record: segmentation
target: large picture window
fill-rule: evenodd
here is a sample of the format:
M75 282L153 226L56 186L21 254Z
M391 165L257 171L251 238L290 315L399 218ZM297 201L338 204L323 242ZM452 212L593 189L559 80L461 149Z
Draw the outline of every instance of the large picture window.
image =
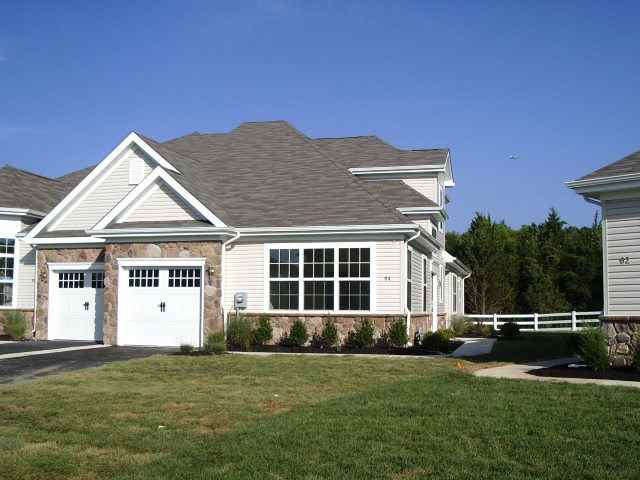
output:
M15 255L15 240L10 238L0 238L0 306L12 306L13 302L14 265Z
M280 248L269 248L269 306L271 310L338 311L368 311L371 307L371 249L367 247L328 247L324 245L320 247Z

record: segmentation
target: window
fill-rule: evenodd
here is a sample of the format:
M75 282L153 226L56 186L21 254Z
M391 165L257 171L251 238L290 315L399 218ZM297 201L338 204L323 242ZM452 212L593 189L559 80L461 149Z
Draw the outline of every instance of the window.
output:
M270 308L274 310L297 310L299 307L299 249L271 249L269 258L270 292ZM297 279L294 281L280 279L291 279L293 278Z
M304 249L303 258L304 262L303 273L305 279L304 284L304 310L334 310L334 248L317 248L315 249ZM305 280L309 278L318 279L326 279L324 280Z
M58 287L61 289L71 289L84 288L85 274L84 272L59 272L58 275Z
M371 300L371 248L354 247L350 248L328 247L323 246L307 248L274 248L269 250L269 294L270 310L370 310Z
M425 312L427 311L428 299L428 285L427 278L428 280L427 274L428 276L427 269L427 259L423 255L422 270L422 311Z
M406 298L407 310L410 311L412 310L412 252L409 250L407 250L407 264L406 269L407 273L406 294Z
M457 313L458 309L457 310L458 304L458 278L456 275L452 274L452 305L452 309L453 313Z
M100 271L96 271L98 272L92 272L91 275L91 287L94 289L103 289L104 287L104 272Z
M440 303L444 302L444 268L441 264L439 267L438 282L438 298Z
M15 249L15 240L10 238L0 238L0 306L12 306L13 300L14 261Z
M168 286L172 288L180 288L185 287L187 288L200 287L201 283L201 268L181 268L179 269L169 269L169 277Z
M158 287L159 285L159 269L129 269L129 287L135 287L133 288L143 287L141 288Z

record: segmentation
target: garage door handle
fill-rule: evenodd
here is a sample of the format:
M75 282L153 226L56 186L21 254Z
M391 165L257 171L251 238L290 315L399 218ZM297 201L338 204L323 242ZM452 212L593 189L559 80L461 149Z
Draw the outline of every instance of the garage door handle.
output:
M85 311L88 311L89 309L89 303L88 301L83 304Z
M161 312L165 312L166 306L165 302L161 302L159 305L160 309Z

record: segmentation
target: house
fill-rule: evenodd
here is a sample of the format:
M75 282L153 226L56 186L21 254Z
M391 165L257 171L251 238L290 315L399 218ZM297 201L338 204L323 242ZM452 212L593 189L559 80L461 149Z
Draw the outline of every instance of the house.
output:
M247 299L244 314L251 318L266 314L272 318L276 339L299 317L306 321L310 330L320 329L323 318L333 317L342 336L360 319L370 317L380 332L394 319L405 319L410 335L447 326L452 315L464 313L464 281L470 270L445 251L448 192L454 183L449 149L399 150L374 136L310 139L285 121L244 123L226 134L192 134L161 143L137 133L130 133L97 165L62 177L47 178L10 167L0 169L0 310L23 310L33 323L34 338L91 340L120 345L201 345L207 332L223 330L234 311L234 295L241 293Z
M584 197L586 201L596 204L602 208L604 308L601 323L609 340L609 352L615 365L630 365L632 352L640 340L640 150L618 161L597 170L575 181L567 182L568 187Z

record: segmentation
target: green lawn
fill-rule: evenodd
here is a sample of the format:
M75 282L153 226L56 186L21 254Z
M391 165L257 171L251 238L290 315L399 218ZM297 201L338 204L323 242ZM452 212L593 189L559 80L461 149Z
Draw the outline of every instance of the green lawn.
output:
M546 360L574 356L570 346L570 339L577 333L563 332L523 332L514 340L507 340L503 338L499 338L494 347L490 355L475 358L476 361L492 361L501 362L524 363L541 360Z
M640 394L630 389L475 378L468 372L478 365L450 360L410 359L315 358L291 356L253 357L229 355L214 357L152 357L56 377L25 385L0 387L0 479L76 479L253 478L257 479L386 478L390 479L547 478L637 478L640 464L636 453L640 447Z

